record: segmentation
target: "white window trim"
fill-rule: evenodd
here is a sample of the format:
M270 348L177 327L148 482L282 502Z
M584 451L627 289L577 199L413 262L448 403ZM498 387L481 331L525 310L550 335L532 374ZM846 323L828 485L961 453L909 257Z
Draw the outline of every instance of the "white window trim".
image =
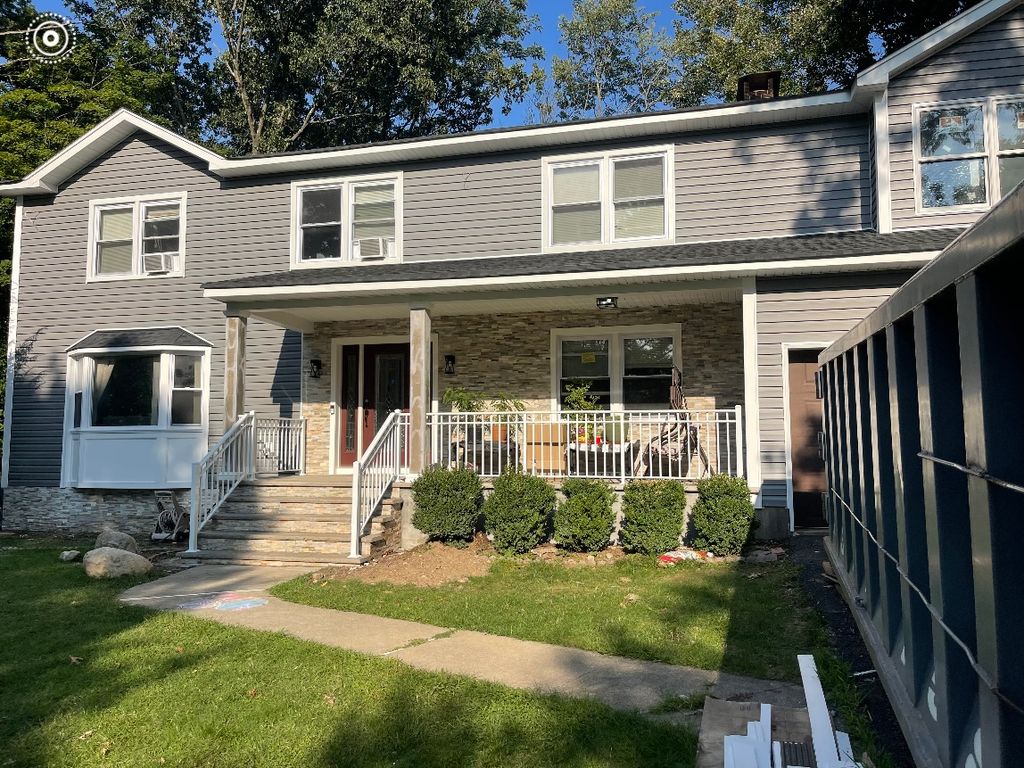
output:
M1017 101L1024 101L1024 94L973 98L922 103L915 103L912 108L913 150L913 167L915 214L921 216L939 216L957 213L986 211L1001 199L998 161L1001 156L1024 155L1024 150L998 150L998 137L997 108L1000 104ZM976 106L982 108L985 151L938 158L924 158L921 149L921 112L937 109ZM986 179L986 203L938 207L924 207L922 197L921 168L926 164L948 160L983 159Z
M673 365L680 370L682 358L681 349L682 325L677 323L672 324L621 326L601 326L577 328L556 328L551 330L550 340L551 390L551 412L561 411L559 385L561 377L561 362L560 345L563 340L609 339L609 348L610 408L611 412L624 412L623 393L624 362L623 357L623 340L636 337L659 336L671 336L673 340Z
M542 253L561 253L671 244L675 242L676 221L675 210L675 148L672 144L544 157L542 161ZM665 216L665 234L661 236L616 239L614 235L614 211L612 161L647 158L654 156L663 156ZM552 220L551 211L554 168L589 164L598 162L600 170L599 186L601 197L602 242L557 245L552 243Z
M290 265L292 269L311 269L344 266L358 267L373 264L401 263L403 256L403 196L404 174L401 170L387 173L353 176L332 177L292 182L290 198L291 215L290 220ZM352 186L392 181L395 191L395 255L389 258L366 263L355 261L351 258L352 242ZM341 189L341 226L340 258L302 261L301 256L301 191L318 189Z
M210 370L210 347L166 346L161 345L78 349L68 354L65 417L65 434L86 432L105 433L114 431L143 433L158 431L191 432L207 432L209 424ZM133 355L159 354L161 359L160 364L158 403L158 423L154 425L114 426L96 426L91 424L92 410L92 386L95 357L116 355L120 354ZM175 354L186 354L201 357L201 379L202 391L200 424L177 425L171 424L171 397L173 389L173 358ZM73 427L74 393L82 390L82 427Z
M155 279L171 277L181 277L185 275L186 237L187 191L171 193L89 200L88 248L86 282L105 282L141 279ZM142 210L144 205L161 204L179 204L179 249L174 268L169 272L158 274L145 274L142 270ZM133 272L129 273L104 275L96 272L97 240L99 233L99 216L101 209L120 208L132 206L132 250Z

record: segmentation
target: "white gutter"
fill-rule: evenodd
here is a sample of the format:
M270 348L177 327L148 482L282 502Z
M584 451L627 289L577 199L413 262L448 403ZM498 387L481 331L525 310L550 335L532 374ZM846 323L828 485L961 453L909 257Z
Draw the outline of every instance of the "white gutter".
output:
M204 288L204 297L233 302L251 300L306 298L331 298L357 295L406 294L486 288L501 290L538 286L555 287L613 283L624 284L661 279L700 280L718 277L735 277L912 267L927 263L942 251L929 251L866 256L844 256L810 259L752 262L718 265L695 265L573 273L353 283L348 284L290 285L244 288Z

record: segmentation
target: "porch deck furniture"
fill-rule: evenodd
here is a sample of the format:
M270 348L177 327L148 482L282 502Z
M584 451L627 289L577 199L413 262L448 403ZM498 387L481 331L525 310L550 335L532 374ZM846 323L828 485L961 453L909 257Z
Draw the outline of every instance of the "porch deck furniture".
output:
M700 425L693 422L681 389L681 373L678 368L673 368L670 390L670 403L673 410L666 417L659 433L651 439L637 454L633 467L633 477L671 478L690 474L690 466L697 460L697 478L715 473L702 440Z

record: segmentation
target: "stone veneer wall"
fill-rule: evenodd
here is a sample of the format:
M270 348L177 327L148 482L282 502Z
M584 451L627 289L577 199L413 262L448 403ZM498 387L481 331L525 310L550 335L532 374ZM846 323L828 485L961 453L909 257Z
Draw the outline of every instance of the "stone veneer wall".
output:
M5 530L47 531L78 534L96 532L106 527L112 527L138 537L148 537L154 530L157 514L153 490L83 490L49 487L9 487L4 492L3 526ZM189 504L187 491L178 491L179 502L186 510Z
M743 350L741 305L736 301L706 304L688 304L612 311L536 312L511 314L432 316L432 332L438 335L437 360L450 353L456 357L456 375L445 376L442 371L436 388L439 397L449 387L457 386L488 392L505 391L523 400L528 408L549 409L551 393L550 330L554 328L644 325L679 323L682 327L681 352L684 394L690 407L697 409L724 408L743 403ZM302 370L307 370L309 358L320 358L324 372L319 380L303 376L303 415L307 420L307 473L329 472L331 377L331 340L345 337L408 336L408 318L316 324L315 332L304 337Z

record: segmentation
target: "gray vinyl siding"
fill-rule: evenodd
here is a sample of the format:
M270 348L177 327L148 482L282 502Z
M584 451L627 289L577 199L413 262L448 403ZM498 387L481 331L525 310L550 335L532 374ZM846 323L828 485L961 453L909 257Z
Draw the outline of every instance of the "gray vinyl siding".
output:
M911 271L845 274L757 280L757 354L760 440L762 475L762 502L764 506L786 506L785 406L783 384L786 368L782 343L821 343L826 346L854 326L880 304L911 276Z
M542 175L540 155L508 155L457 161L439 167L414 167L404 173L403 195L404 217L404 260L411 261L480 256L537 253L541 250L541 217Z
M867 117L859 117L672 137L652 137L642 142L612 144L599 147L569 146L562 149L453 161L443 166L413 166L404 171L404 259L409 261L536 253L542 248L542 159L592 151L675 144L676 240L682 242L777 236L864 229L872 227L872 196Z
M60 478L66 362L65 348L96 328L166 325L180 325L212 342L209 432L216 437L223 429L224 326L223 303L201 297L201 283L226 276L282 269L281 254L287 254L287 231L268 219L268 206L243 205L192 157L140 133L77 175L55 197L26 200L22 229L17 339L25 361L15 378L10 471L10 485L56 486ZM86 283L89 200L144 194L178 193L188 191L185 276ZM301 343L299 335L251 319L248 329L246 372L246 406L268 415L298 415ZM277 207L278 215L287 217L287 199Z
M894 229L924 227L969 225L983 214L975 212L948 212L921 214L916 212L913 142L913 108L915 104L1004 95L1024 94L1024 8L1018 7L890 82L888 97L889 112L892 215Z
M677 140L675 160L676 190L676 233L678 242L794 235L870 228L872 190L867 117L859 117L790 124L707 135L693 135Z

